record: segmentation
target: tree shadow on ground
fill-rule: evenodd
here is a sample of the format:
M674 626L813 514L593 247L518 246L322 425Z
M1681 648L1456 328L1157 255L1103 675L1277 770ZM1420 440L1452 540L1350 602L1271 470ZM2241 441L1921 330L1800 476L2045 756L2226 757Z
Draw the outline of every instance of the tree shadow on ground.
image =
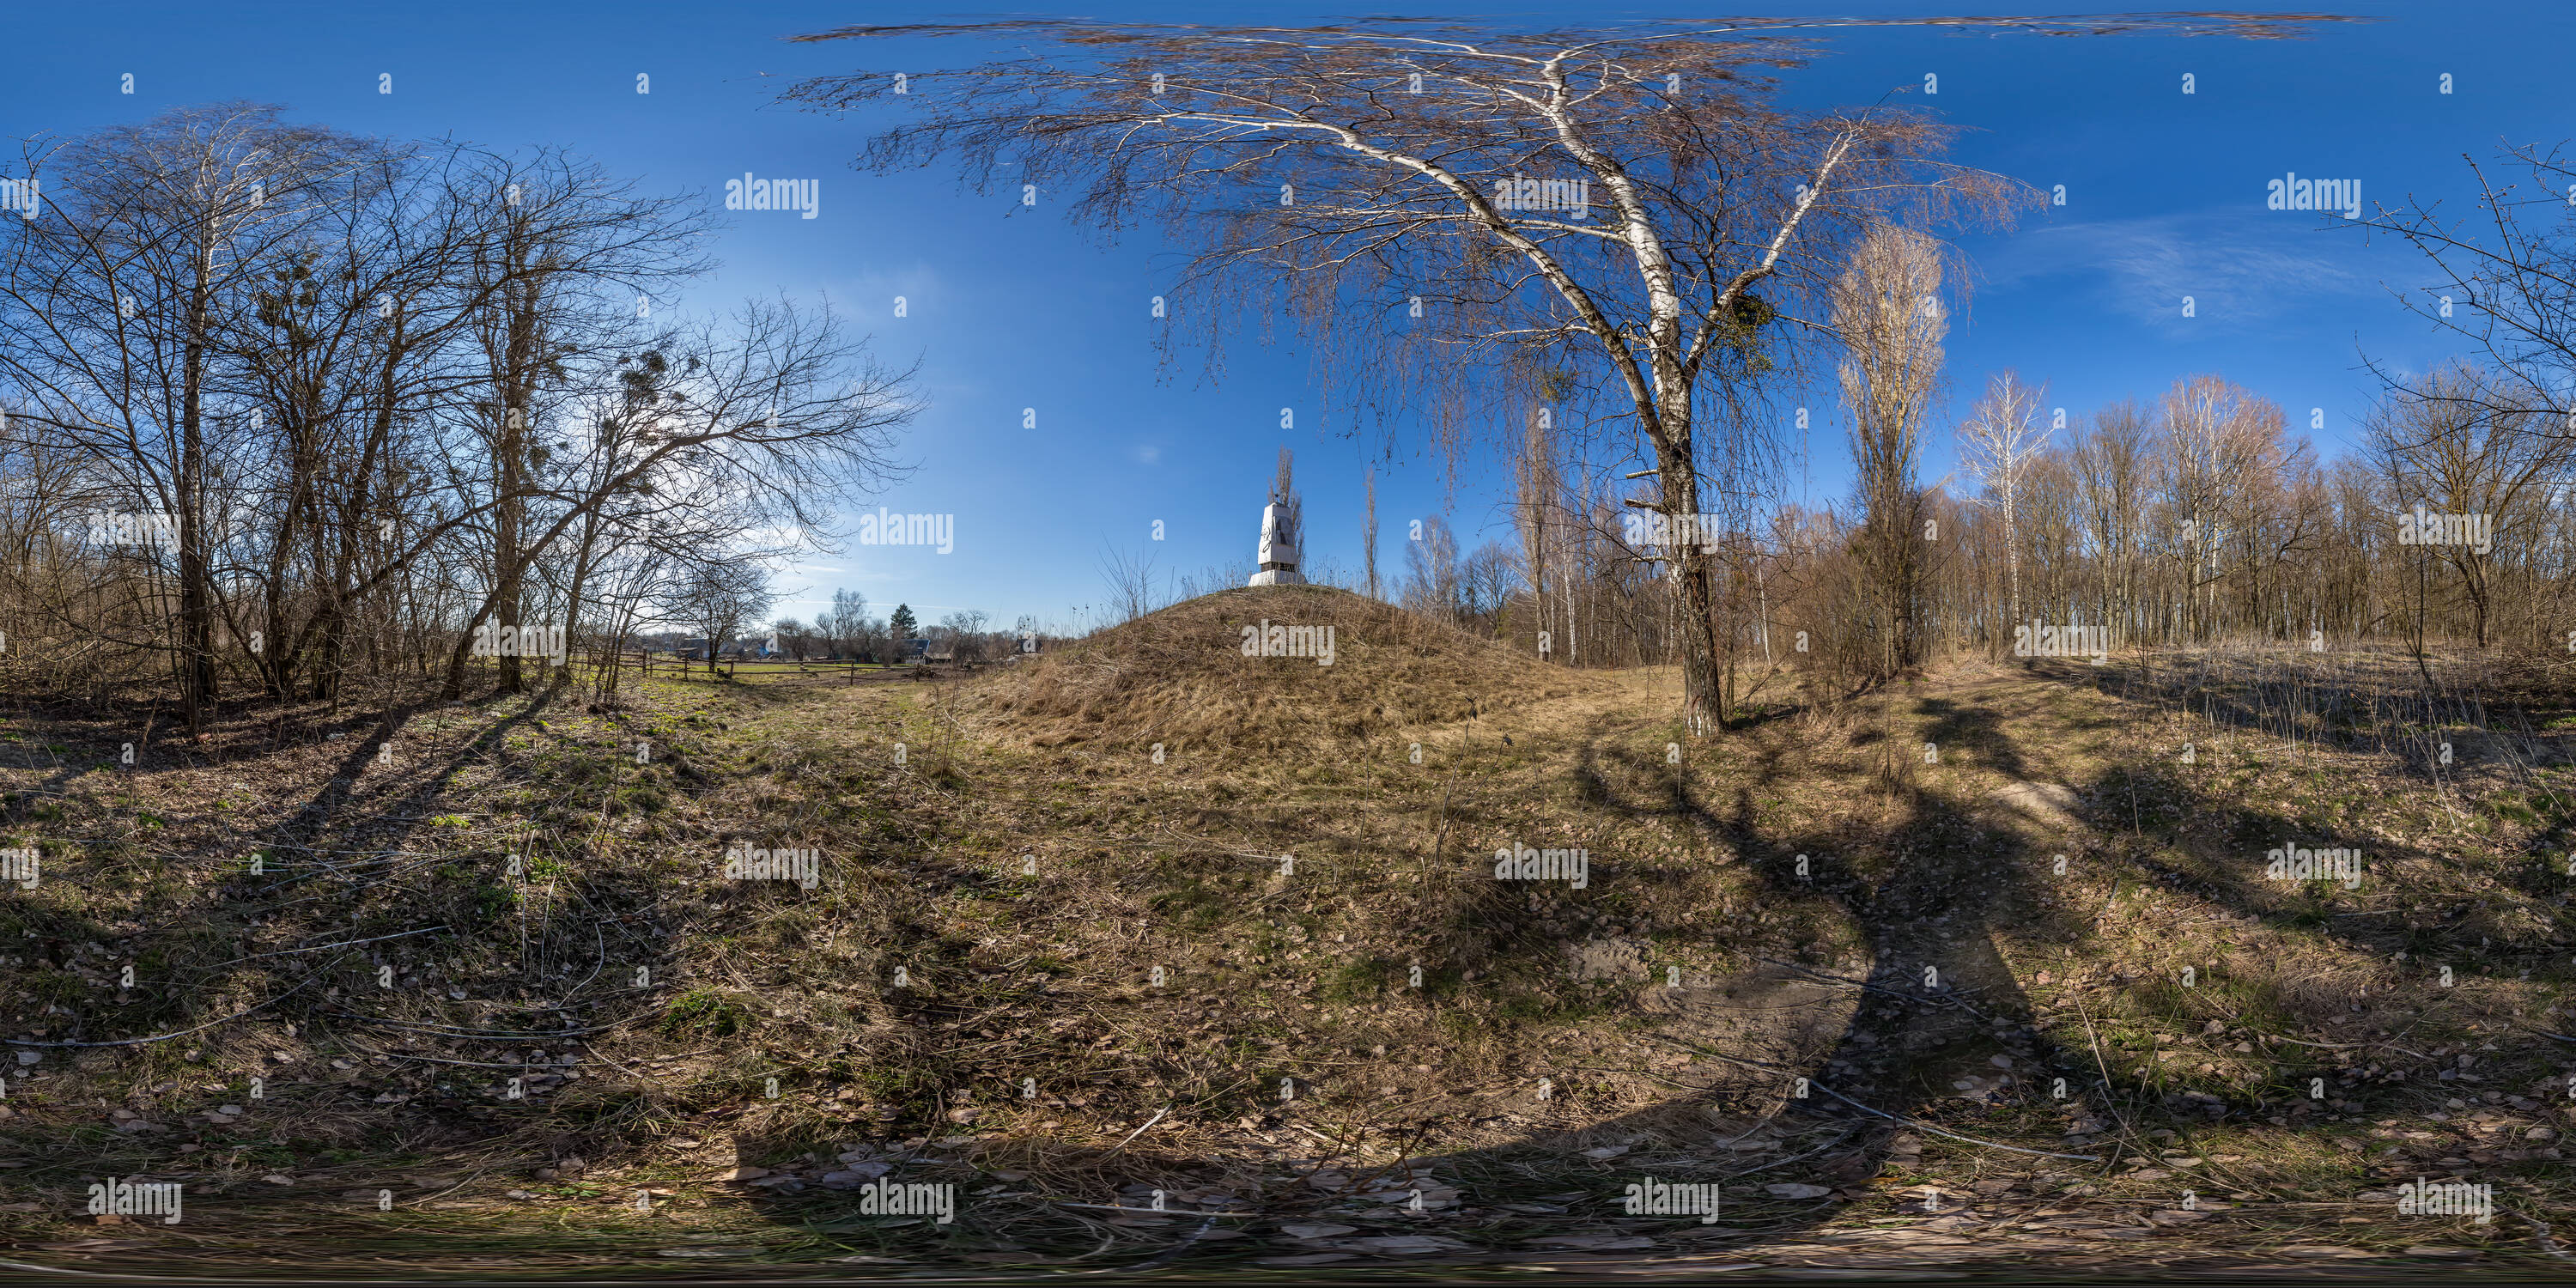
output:
M2108 1150L2088 1142L2052 1143L2033 1129L2140 1109L2138 1086L2109 1087L2111 1071L2090 1043L2059 1045L2036 1024L2033 1004L2003 953L2005 940L2082 945L2095 934L2091 899L2069 902L2052 866L2060 853L2082 864L2125 865L2115 880L2181 883L2225 909L2291 927L2316 921L2302 893L2263 881L2260 851L2223 852L2191 872L2154 855L2147 839L2093 826L2143 784L2161 810L2230 835L2279 836L2287 818L2236 804L2157 767L2121 766L2069 787L2096 805L2068 808L1928 789L1900 773L1885 773L1875 789L1893 794L1891 816L1867 823L1768 825L1756 797L1808 768L1773 738L1742 744L1743 780L1712 795L1625 735L1603 733L1582 746L1576 771L1581 800L1615 820L1683 820L1706 840L1722 842L1753 875L1768 909L1816 908L1839 920L1867 950L1868 968L1855 973L1805 959L1793 941L1759 951L1760 965L1736 978L1760 1001L1803 991L1849 1001L1828 1028L1784 1043L1732 1037L1711 1021L1740 1008L1714 988L1645 986L1638 1000L1672 1040L1707 1057L1668 1100L1601 1120L1533 1111L1520 1137L1495 1147L1414 1155L1412 1165L1468 1182L1464 1205L1531 1204L1564 1210L1540 1221L1581 1228L1589 1217L1615 1216L1622 1183L1643 1178L1657 1156L1719 1152L1711 1118L1747 1111L1801 1146L1750 1166L1701 1163L1656 1179L1724 1182L1737 1192L1768 1183L1822 1180L1845 1188L1910 1160L1901 1138L1954 1131L2010 1176L2085 1171ZM1979 703L1934 695L1883 730L1863 730L1849 745L1882 747L1898 763L1931 741L1946 763L1968 763L2023 785L2049 776L2005 729L2006 715ZM1832 1203L1757 1205L1751 1217L1772 1238L1832 1222ZM1547 939L1546 925L1503 904L1488 929L1497 945L1521 947ZM1569 1151L1626 1137L1657 1142L1641 1166L1569 1157ZM2223 1117L2261 1108L2260 1097L2164 1098L2163 1110ZM2330 926L2329 941L2360 956L2384 953L2382 937L2347 924ZM1945 1196L1945 1210L1999 1204L2002 1192ZM1242 1245L1188 1248L1183 1262L1236 1258ZM2271 1054L2304 1087L2300 1052ZM1120 1233L1147 1242L1187 1235L1182 1228ZM2121 722L2086 718L2077 725L2100 732ZM775 1219L797 1220L783 1201Z
M1701 834L1721 840L1758 876L1766 905L1822 904L1866 945L1870 965L1858 974L1808 966L1790 944L1765 959L1773 979L1846 992L1855 1002L1830 1045L1791 1064L1699 1034L1676 1037L1715 1060L1707 1092L1565 1133L1535 1133L1517 1146L1558 1152L1580 1140L1616 1140L1627 1130L1668 1133L1709 1108L1768 1100L1783 1128L1796 1133L1821 1122L1838 1129L1824 1148L1727 1176L1738 1184L1768 1174L1777 1182L1805 1182L1821 1175L1847 1186L1880 1171L1906 1119L1973 1133L1983 1118L2007 1120L2000 1134L2024 1135L2031 1113L2064 1109L2049 1097L2057 1076L2076 1086L2092 1081L2090 1061L2056 1048L2034 1025L2031 1005L1999 949L2000 934L2069 936L2080 926L2037 882L2051 856L1988 805L1956 801L1904 782L1890 787L1902 802L1896 820L1866 833L1847 827L1802 834L1768 831L1756 821L1755 795L1789 769L1776 748L1755 754L1752 777L1723 808L1696 796L1686 776L1666 773L1655 798L1619 801L1593 751L1583 767L1589 797L1624 813L1685 816ZM2019 781L2029 772L2017 747L1991 711L1938 697L1920 700L1916 713L1942 757L1965 756ZM1771 1213L1773 1234L1831 1218L1830 1206L1814 1206L1802 1216ZM1686 1030L1697 1005L1686 995L1667 1010ZM1633 780L1644 766L1630 763L1618 776Z
M1815 908L1843 922L1866 947L1868 968L1849 973L1803 962L1799 944L1779 943L1756 971L1763 1000L1849 998L1847 1013L1794 1042L1730 1044L1713 1021L1733 1009L1720 987L1663 988L1651 981L1638 1000L1682 1046L1707 1053L1680 1097L1577 1127L1547 1128L1548 1110L1531 1106L1532 1127L1518 1139L1491 1148L1414 1155L1412 1165L1477 1182L1458 1202L1482 1208L1513 1202L1566 1208L1563 1225L1616 1214L1621 1183L1641 1178L1607 1164L1591 1168L1606 1188L1577 1202L1565 1202L1567 1150L1633 1135L1700 1154L1715 1146L1711 1112L1754 1108L1765 1124L1825 1142L1760 1166L1662 1176L1661 1180L1722 1180L1731 1186L1825 1178L1850 1187L1879 1172L1913 1122L1964 1132L2027 1137L2029 1117L2063 1111L2049 1093L2060 1076L2081 1096L2097 1081L2090 1058L2058 1049L2033 1025L2032 1007L1998 945L2004 931L2075 938L2082 925L2036 881L2049 859L2038 841L1986 802L1958 801L1902 781L1888 785L1900 804L1893 819L1865 831L1849 826L1775 832L1758 823L1754 794L1800 768L1773 738L1746 743L1752 778L1721 802L1703 798L1690 778L1614 736L1584 746L1576 772L1581 799L1612 818L1676 819L1732 850L1756 877L1764 904ZM2020 780L2029 769L1995 712L1946 697L1920 699L1909 723L1942 750ZM1513 901L1475 908L1498 952L1563 940ZM1831 1204L1802 1204L1798 1211L1760 1210L1765 1232L1775 1236L1832 1220ZM785 1225L810 1219L811 1203L779 1198L758 1203ZM743 1139L741 1156L803 1146L784 1137ZM1212 1244L1183 1260L1231 1258L1234 1250ZM2016 1162L2080 1167L2081 1160L2011 1156ZM1050 1222L1034 1220L1013 1237L1030 1239ZM1916 749L1883 736L1877 740L1908 756Z

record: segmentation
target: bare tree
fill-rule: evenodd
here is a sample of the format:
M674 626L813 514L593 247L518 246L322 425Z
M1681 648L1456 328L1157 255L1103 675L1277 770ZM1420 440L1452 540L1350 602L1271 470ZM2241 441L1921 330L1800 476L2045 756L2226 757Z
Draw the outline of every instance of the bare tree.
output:
M868 602L864 594L855 590L842 589L835 591L828 620L829 627L826 633L837 646L846 646L856 653L867 633L868 619Z
M1541 417L1534 412L1516 460L1516 489L1514 514L1522 546L1522 560L1534 610L1534 629L1553 633L1554 622L1550 598L1549 561L1554 513L1561 489L1553 437L1540 429Z
M2137 633L2137 565L2144 537L2148 461L2154 453L2150 423L2133 400L2105 407L2072 445L2071 454L2077 482L2080 520L2101 565L2097 599L2099 621L2118 624L2124 632Z
M1373 468L1366 473L1363 527L1363 552L1366 592L1370 599L1379 600L1384 598L1378 570L1378 534L1376 473Z
M1113 625L1130 621L1160 609L1169 602L1168 581L1165 588L1158 588L1155 579L1156 557L1150 549L1133 556L1111 547L1102 554L1100 568L1109 588L1108 606L1114 617Z
M2162 485L2171 512L2177 560L2182 576L2182 598L2174 607L2186 616L2193 638L2204 637L2217 622L2216 588L2225 575L2224 555L2230 542L2245 537L2228 523L2267 443L2282 431L2279 406L2213 374L2180 379L2159 403Z
M621 497L649 496L666 522L695 525L711 546L738 540L757 526L817 535L830 531L829 500L899 477L905 470L892 459L893 432L918 411L907 393L910 375L875 364L862 344L846 337L831 311L807 312L786 303L752 301L722 321L701 321L662 338L647 361L625 364L636 407L618 436L589 443L587 460L610 459L609 467L571 472L584 486L555 496L557 514L522 543L529 552L547 551L575 525ZM451 656L445 692L460 692L467 645L461 638ZM498 607L507 584L496 579L467 626L478 624Z
M1407 546L1407 581L1401 595L1405 607L1417 613L1451 623L1460 620L1462 599L1459 560L1456 542L1444 520L1434 515L1421 521L1422 533Z
M991 615L984 610L960 610L945 614L941 625L950 635L954 659L961 664L976 665L987 661L985 627Z
M445 694L458 694L477 626L560 622L568 644L595 635L606 645L600 694L615 688L615 649L693 563L772 558L749 534L786 531L800 547L829 548L834 502L894 477L893 434L912 414L906 374L877 367L826 311L753 302L729 317L643 328L644 294L705 266L694 208L647 197L564 154L496 155L464 144L379 142L279 122L276 109L223 103L26 151L48 185L47 218L0 221L0 527L17 524L19 558L0 561L0 618L41 620L37 637L86 637L100 701L117 665L163 666L191 724L203 721L228 668L245 668L275 698L338 697L345 673L435 675L434 653L446 652ZM87 517L93 535L56 543L37 535ZM502 687L524 682L519 654L501 651Z
M1840 371L1843 399L1853 421L1851 434L1863 524L1859 550L1870 596L1868 630L1875 634L1876 678L1885 679L1916 660L1918 647L1917 600L1925 540L1922 495L1916 476L1922 423L1940 379L1948 310L1942 295L1943 268L1940 246L1924 235L1884 222L1874 227L1855 249L1832 294L1832 317L1845 349Z
M2554 422L2538 428L2556 436L2576 437L2576 227L2562 217L2546 222L2531 212L2564 212L2564 194L2576 189L2576 169L2563 144L2508 146L2497 159L2510 179L2490 176L2487 163L2468 162L2480 195L2477 216L2484 229L2440 213L2437 203L2414 201L2399 210L2380 206L2370 218L2337 222L2367 230L2395 232L2427 258L2436 277L2430 284L2400 293L2400 299L2429 324L2463 338L2492 376L2452 396L2478 396L2483 390L2540 395ZM2385 387L2401 398L2409 381L2401 374L2374 365ZM2511 403L2485 409L2491 413L2519 414L2532 409Z
M141 125L114 127L29 160L30 174L50 165L59 191L48 219L17 221L0 287L10 308L0 326L0 372L30 400L20 413L29 428L88 456L110 472L116 511L167 518L176 602L170 659L180 702L192 731L217 695L215 550L219 460L235 453L225 433L249 434L249 416L226 417L216 402L228 328L260 307L259 295L291 244L365 156L366 145L322 129L284 124L278 108L230 103L173 111Z
M2452 565L2471 612L2473 640L2480 649L2488 645L2488 625L2494 609L2490 575L2498 543L2533 539L2531 516L2520 514L2521 502L2542 483L2557 483L2576 448L2576 437L2555 433L2547 399L2540 391L2499 385L2487 371L2459 362L2396 385L2367 421L2367 445L2401 513L2411 504L2433 513L2484 516L2490 529L2485 543L2419 542L2418 558L2438 558ZM2510 531L2519 518L2525 532Z
M780 650L785 652L801 664L815 650L816 640L809 628L802 620L791 616L779 617L772 625L771 630Z
M1076 191L1070 212L1113 226L1140 219L1190 242L1193 258L1176 285L1177 317L1217 353L1226 328L1271 312L1277 296L1319 336L1328 365L1396 402L1420 403L1453 445L1496 403L1524 404L1542 384L1582 376L1617 400L1654 459L1655 509L1671 517L1702 513L1704 468L1731 482L1771 476L1772 420L1735 411L1703 418L1703 403L1736 409L1783 355L1777 305L1754 291L1772 281L1787 295L1838 259L1836 243L1900 207L1921 218L1996 215L2036 195L1992 176L1940 163L1947 132L1921 115L1886 108L1798 115L1773 105L1746 69L1795 58L1762 24L1534 34L1380 21L1307 29L1114 28L1082 23L844 29L806 39L986 32L1056 40L1059 51L906 78L904 122L872 139L862 164L887 171L955 156L973 181ZM1694 546L1679 553L1687 704L1697 716L1717 715L1718 593L1711 555ZM790 99L839 111L888 98L899 81L886 73L809 79Z
M1466 621L1484 624L1490 634L1501 635L1506 627L1505 618L1510 604L1524 586L1518 559L1510 549L1489 541L1468 556L1458 571L1459 615Z
M2041 423L2045 385L2035 389L2019 381L2017 373L2008 370L1992 378L1986 393L1956 430L1964 467L1990 491L2003 519L2003 538L2008 573L2007 622L2017 625L2021 622L2020 577L2017 519L2018 502L2034 460L2054 429Z
M1289 448L1282 447L1278 459L1277 471L1271 486L1269 504L1276 509L1278 541L1291 553L1302 555L1304 547L1303 535L1302 500L1295 487L1293 479L1293 455Z
M765 571L746 562L732 560L694 565L666 590L663 602L667 619L686 624L704 640L708 673L716 672L716 658L727 640L734 639L746 624L758 622L770 603Z
M493 560L489 609L509 625L524 618L523 584L530 562L542 553L534 507L549 466L564 467L546 404L562 392L573 364L625 342L634 314L631 301L647 287L699 270L700 221L673 199L638 199L596 165L543 151L530 159L496 158L477 176L484 218L476 232L470 271L475 298L470 326L485 387L471 418L485 453L492 500L489 539ZM520 658L500 657L500 685L504 692L521 688ZM549 545L561 528L544 533Z

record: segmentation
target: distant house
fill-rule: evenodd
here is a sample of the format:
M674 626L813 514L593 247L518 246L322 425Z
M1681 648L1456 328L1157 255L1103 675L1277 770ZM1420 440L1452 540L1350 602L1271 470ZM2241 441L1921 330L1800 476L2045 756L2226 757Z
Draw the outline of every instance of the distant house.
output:
M918 638L913 638L900 641L901 655L906 661L918 664L925 660L930 641Z

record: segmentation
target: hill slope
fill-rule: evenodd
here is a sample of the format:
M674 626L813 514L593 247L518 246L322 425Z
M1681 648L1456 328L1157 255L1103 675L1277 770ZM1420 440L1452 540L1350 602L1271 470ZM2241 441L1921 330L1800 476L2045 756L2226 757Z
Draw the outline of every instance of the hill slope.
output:
M989 722L988 733L1043 748L1085 744L1196 746L1263 753L1350 752L1352 742L1389 738L1408 727L1445 724L1603 685L1596 677L1552 666L1391 605L1325 586L1240 588L1199 597L1002 670L981 682L972 708ZM1300 656L1247 656L1248 639L1259 653L1291 649Z

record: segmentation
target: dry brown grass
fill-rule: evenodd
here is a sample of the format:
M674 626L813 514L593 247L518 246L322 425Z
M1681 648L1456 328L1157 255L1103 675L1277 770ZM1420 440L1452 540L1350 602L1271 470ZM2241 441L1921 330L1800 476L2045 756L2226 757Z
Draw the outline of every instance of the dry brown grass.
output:
M2388 1208L2380 1189L2454 1157L2535 1213L2556 1202L2554 1143L2524 1133L2567 1126L2551 1008L2563 997L2559 888L2527 859L2559 838L2552 745L2451 774L2448 806L2390 741L2314 739L2278 755L2259 721L2211 723L2214 699L2169 700L2120 668L1958 666L1818 716L1775 719L1702 741L1680 734L1670 674L1573 675L1320 591L1224 594L1068 653L953 683L657 686L632 713L563 717L505 702L420 729L422 754L451 758L458 861L490 857L483 830L530 830L562 866L511 894L507 913L387 955L450 982L509 967L469 1003L347 990L339 1008L411 1023L488 1024L581 982L599 942L651 944L654 985L598 998L577 1081L505 1102L494 1070L408 1064L405 1055L511 1064L544 1043L441 1039L354 1023L317 1005L209 1033L193 1065L167 1045L57 1065L0 1129L44 1208L0 1227L56 1240L79 1173L190 1172L209 1222L256 1210L283 1229L381 1228L402 1249L444 1236L543 1261L534 1231L575 1210L611 1260L701 1235L749 1241L779 1260L844 1255L1149 1258L1205 1221L1114 1212L1157 1187L1255 1237L1193 1246L1192 1261L1300 1250L1272 1227L1301 1218L1442 1234L1508 1259L1545 1234L1646 1236L1661 1252L1861 1266L1985 1259L2104 1265L2198 1256L2235 1259L2318 1238L2384 1252L2465 1232L2326 1225ZM398 930L489 886L430 865L409 885L334 880L310 906L235 908L184 943L209 953L253 919L272 937ZM972 1211L956 1230L897 1230L859 1219L820 1179L858 1141L907 1179L957 1182ZM2359 892L2279 888L2258 875L2283 826L2370 847L2372 883ZM1641 1173L1725 1183L1732 1217L1714 1230L1616 1216L1617 1187ZM91 837L179 799L180 778L73 782L48 828ZM828 856L818 890L713 879L727 842L810 843ZM71 865L43 924L134 925L144 891ZM1228 651L1228 625L1261 617L1337 627L1335 666ZM241 1125L200 1124L275 1048L321 1076ZM1493 881L1491 852L1511 843L1590 850L1591 887ZM425 1172L391 1217L318 1216L342 1192ZM1458 1196L1412 1217L1364 1193L1413 1172ZM294 800L344 765L316 739L262 800ZM1903 1130L1788 1094L1795 1074L1922 1125ZM2153 1233L2107 1262L2057 1224L2089 1219ZM709 1183L737 1161L801 1176L801 1195ZM346 827L387 812L421 785L394 777L357 792ZM127 1137L109 1130L99 1097L180 1129ZM2104 1162L2035 1158L1939 1136L1932 1128ZM622 1210L636 1185L673 1190L653 1218ZM523 908L543 956L533 972L513 957ZM1775 1200L1764 1185L1827 1184L1831 1200ZM2182 1189L2233 1208L2174 1219ZM272 1195L257 1178L272 1167L306 1179ZM658 747L650 768L620 755L640 735ZM411 1090L399 1108L336 1093ZM2461 968L2442 989L2426 954Z
M995 735L1040 748L1092 744L1247 753L1357 756L1408 728L1443 726L1549 698L1605 689L1598 676L1558 667L1381 602L1321 585L1233 589L1192 599L991 674L978 685L972 701ZM1334 658L1329 666L1311 658L1245 657L1242 630L1263 625L1333 628Z

